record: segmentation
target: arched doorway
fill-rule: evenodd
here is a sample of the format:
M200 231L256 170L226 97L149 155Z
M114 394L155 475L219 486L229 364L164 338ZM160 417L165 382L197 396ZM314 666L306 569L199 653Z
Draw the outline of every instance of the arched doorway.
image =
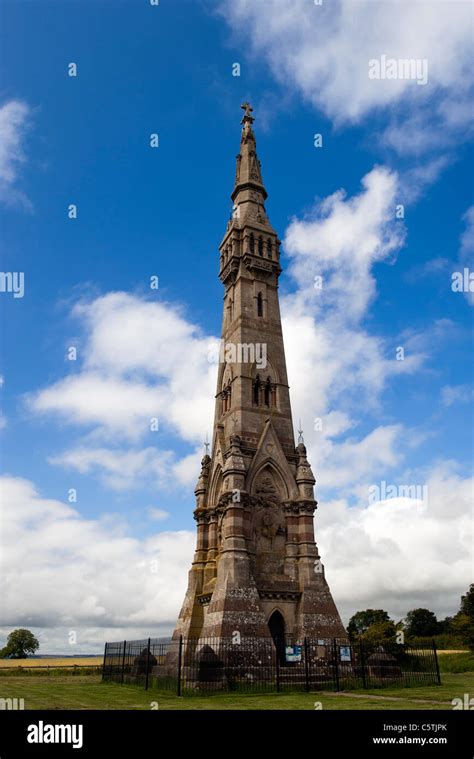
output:
M279 660L281 663L285 663L285 623L282 614L276 609L272 614L268 622L268 626L276 649Z

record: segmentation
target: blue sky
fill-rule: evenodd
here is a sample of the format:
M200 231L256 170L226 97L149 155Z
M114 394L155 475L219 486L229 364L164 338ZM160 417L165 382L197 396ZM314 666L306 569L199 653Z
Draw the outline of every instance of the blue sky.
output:
M337 3L321 8L306 2L159 2L4 2L0 99L0 200L3 271L25 272L25 297L2 293L2 451L6 503L11 509L1 540L21 541L24 550L8 553L3 632L20 625L36 628L45 648L66 650L67 629L82 629L77 650L101 649L102 640L169 630L178 611L194 542L193 489L206 432L211 433L216 366L208 361L208 348L220 335L222 287L218 279L218 248L229 212L243 100L253 102L258 152L269 197L267 211L283 242L281 297L295 426L300 416L318 485L316 531L328 578L346 619L359 608L380 605L399 617L415 605L426 605L442 615L457 611L458 597L472 579L468 505L472 502L472 292L452 292L452 273L471 266L474 234L472 133L469 124L472 88L467 69L470 51L468 3L384 5ZM366 62L383 54L428 60L429 83L369 81ZM430 486L427 502L401 497L375 505L367 502L367 488L381 482ZM427 536L419 552L425 572L409 564L421 533ZM351 591L351 570L360 564L359 596ZM136 596L136 606L117 608L128 589ZM396 561L407 564L407 578L393 580ZM152 433L146 426L156 407L160 430ZM19 584L31 586L22 603L15 602ZM318 295L311 282L322 273L324 288ZM148 572L141 591L133 591L141 571ZM78 219L67 218L68 204L77 204ZM150 133L159 133L159 149L149 147ZM67 76L68 63L77 62L78 77ZM45 526L58 540L38 540ZM159 275L159 291L150 291L149 278ZM157 556L160 578L146 566ZM65 358L70 345L77 347L77 361ZM314 133L323 135L323 148L314 148ZM75 588L70 599L58 576ZM396 205L404 204L404 219L395 219ZM77 489L77 502L67 502L70 488ZM315 430L314 418L323 419L323 432ZM174 587L165 601L165 579ZM406 359L395 361L401 346ZM231 75L237 61L241 76Z

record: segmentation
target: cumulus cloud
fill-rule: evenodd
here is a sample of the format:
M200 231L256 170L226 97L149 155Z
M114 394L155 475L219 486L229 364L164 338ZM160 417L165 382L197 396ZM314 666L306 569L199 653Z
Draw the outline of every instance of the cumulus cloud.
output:
M25 137L29 124L31 109L26 103L20 100L11 100L0 106L0 201L6 205L19 205L26 209L31 209L31 203L23 191L19 189L17 185L22 166L26 163Z
M130 526L105 513L97 519L85 519L69 505L41 496L30 481L5 476L1 481L2 499L1 613L4 639L12 627L25 626L39 634L43 653L100 651L105 641L164 635L171 633L183 598L195 541L194 531L159 532L142 539L132 537ZM460 477L448 466L440 467L427 478L427 500L395 498L350 508L344 499L323 505L317 510L315 521L317 538L332 591L346 621L356 610L373 606L385 608L397 618L416 606L427 606L442 616L455 612L458 598L471 580L472 526L469 514L473 482ZM166 512L150 507L146 511L153 522L166 518ZM70 647L67 634L76 630L77 644Z
M88 302L82 302L75 307L73 313L81 322L85 331L83 352L85 359L80 371L29 397L30 408L41 413L54 412L67 421L94 428L96 436L108 439L122 438L137 441L150 432L150 420L156 418L160 427L176 432L186 441L195 442L203 437L203 419L212 417L217 366L209 360L210 347L218 342L216 338L203 335L199 328L181 315L176 305L159 302L151 302L125 292L112 292Z
M149 386L146 382L114 376L109 376L100 372L89 372L87 370L63 379L30 397L29 402L32 409L39 413L50 412L71 423L94 428L99 437L110 439L119 435L129 440L141 439L150 429L150 421L166 409L166 397L168 397L168 388Z
M292 218L283 242L290 259L289 273L297 289L282 299L282 317L295 420L302 416L310 456L328 487L346 483L355 472L370 476L380 467L395 466L400 458L396 451L403 433L400 425L381 426L360 436L356 433L361 406L375 413L386 383L397 374L414 372L425 356L413 349L403 362L395 360L395 346L371 334L361 325L377 292L373 266L381 262L392 263L406 238L403 222L395 218L398 176L384 167L376 167L362 179L360 192L350 197L342 189L318 203L302 218ZM217 365L209 360L218 339L205 335L172 304L158 303L124 293L111 293L76 305L72 313L82 324L84 334L80 354L85 357L79 371L29 396L28 403L36 413L57 415L61 420L87 430L87 436L69 450L52 455L49 462L98 476L105 485L119 491L145 482L164 488L174 484L192 487L197 477L202 450L200 443L212 419ZM157 417L161 428L192 445L194 450L178 459L173 451L139 443L149 440L150 419ZM343 444L333 437L349 429L352 437ZM322 276L322 289L314 288L314 276ZM319 430L314 420L325 418Z
M426 338L418 333L405 335L411 353L403 363L395 361L393 345L368 333L362 324L376 295L373 265L392 262L405 236L393 217L396 177L385 169L377 168L364 179L360 193L350 198L341 190L301 219L292 220L285 241L291 260L290 272L297 285L296 292L283 298L283 324L295 419L302 414L309 454L317 479L317 495L321 503L315 519L317 538L332 589L346 621L357 609L379 605L398 618L415 606L429 606L441 616L456 611L457 600L469 582L471 528L469 509L472 482L462 479L452 466L439 467L423 479L410 472L406 481L428 483L428 498L424 501L403 497L371 503L367 501L368 486L400 468L414 436L400 424L379 424L359 435L360 418L375 410L387 382L397 373L415 371L422 363ZM113 293L76 307L75 312L85 325L84 362L78 373L29 397L30 407L41 413L54 412L64 419L89 428L87 442L56 456L56 463L101 476L114 489L128 488L147 476L161 488L166 486L166 472L189 487L195 481L202 453L196 442L211 419L216 366L208 362L212 338L204 336L172 306L153 303L122 293ZM141 540L131 537L129 526L107 516L87 520L69 506L40 496L29 481L6 478L4 486L6 508L1 544L13 547L4 552L4 623L34 627L40 632L44 650L66 650L67 630L79 628L80 651L99 648L105 640L167 634L173 627L183 596L195 538L194 532L161 532ZM162 423L195 446L193 451L179 460L168 450L168 458L159 460L156 449L135 444L145 436L150 415L161 414L167 409ZM181 381L183 372L199 409L188 409L190 419L184 422L178 409L185 386ZM161 509L150 507L145 511L152 524L166 518ZM314 272L323 276L323 289L317 294L312 285ZM438 334L452 327L448 320L433 326ZM122 439L123 448L111 445L115 433ZM93 444L99 438L110 441L108 446ZM348 226L350 233L340 233L339 224ZM329 492L337 492L337 500L328 500Z
M187 574L193 554L195 539L194 532L182 531L153 533L143 539L131 537L129 525L106 513L97 519L84 519L75 509L59 501L42 497L31 482L24 479L5 477L1 480L2 503L1 544L1 616L5 637L14 625L42 630L42 651L86 652L93 645L99 650L105 639L119 639L126 628L132 638L170 632L176 620L186 587ZM67 633L70 629L77 632L77 647L69 647Z
M50 463L73 469L81 473L98 475L104 484L116 490L123 490L147 483L152 486L167 487L192 484L197 479L204 435L212 421L217 365L213 358L219 339L204 335L198 327L187 320L176 305L148 301L136 295L115 292L76 305L72 313L81 323L84 335L81 353L85 358L78 371L26 397L30 409L40 415L51 415L84 431L84 436L77 445L50 457ZM149 441L155 430L193 446L193 451L179 458L174 449L139 444Z
M378 3L368 0L344 0L316 5L303 0L255 2L251 0L224 0L220 6L221 13L239 39L244 36L253 56L262 56L268 64L275 79L286 89L290 86L337 124L356 123L369 115L389 114L384 141L400 152L418 153L437 148L453 140L454 136L466 130L470 122L469 100L472 89L472 69L471 10L469 2L438 1L435 11L431 2L421 1L400 4L394 0ZM388 58L426 60L428 68L427 84L419 85L411 78L369 79L369 62L384 55Z
M295 419L302 417L306 442L311 460L322 488L354 486L366 477L396 466L401 460L402 440L408 436L402 425L380 425L362 436L356 434L361 417L378 411L381 395L391 378L417 371L426 359L421 345L412 348L403 361L396 361L395 343L370 334L364 326L364 320L376 295L376 282L372 267L379 263L393 264L405 238L404 224L395 218L398 179L396 174L383 167L376 167L363 178L361 191L350 198L342 189L318 203L301 219L294 218L285 232L284 247L290 258L289 273L297 283L296 291L282 298L283 331ZM335 440L339 434L350 431L350 436L343 441Z
M98 473L103 483L114 490L120 491L136 487L145 480L149 482L152 487L167 487L170 476L170 465L174 462L175 456L173 451L159 451L155 448L151 447L143 449L116 449L98 448L91 445L68 450L63 453L49 458L49 463L72 469L82 474Z
M342 441L335 442L328 434L320 436L319 443L314 445L314 455L311 460L318 475L319 486L324 489L336 489L340 495L348 489L352 491L362 482L381 472L386 472L402 462L403 456L404 429L402 425L388 425L378 427L360 439L346 438Z
M396 619L403 617L407 611L420 606L430 608L441 617L454 614L458 609L459 598L472 581L472 560L473 530L471 513L474 483L473 478L462 478L451 464L441 463L429 472L423 485L425 489L423 499L399 497L368 503L367 496L355 507L350 507L345 499L324 504L316 511L315 524L317 540L332 592L346 621L356 610L368 608L384 608ZM411 474L415 482L423 480L423 475Z
M325 309L333 304L339 305L344 294L344 313L359 319L366 311L368 305L375 293L375 280L371 273L371 267L378 261L387 259L404 245L405 229L403 223L396 219L397 175L384 167L376 167L362 178L362 192L349 199L342 188L315 205L313 209L301 220L294 218L287 229L284 240L285 250L292 259L290 273L296 280L299 286L298 297L303 293L314 297L318 289L314 276L323 275L321 305Z

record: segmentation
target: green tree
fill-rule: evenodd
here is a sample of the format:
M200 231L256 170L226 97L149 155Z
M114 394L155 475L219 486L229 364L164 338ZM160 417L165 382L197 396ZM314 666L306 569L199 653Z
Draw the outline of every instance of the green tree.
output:
M461 603L460 612L466 615L474 622L474 584L471 584L468 591L467 591L466 595L461 596Z
M438 623L439 628L438 630L439 634L447 634L451 632L451 628L453 617L447 617L443 620L439 620Z
M409 637L431 637L437 634L441 630L435 614L430 610L423 608L417 608L407 613L405 620L405 626L406 632Z
M28 654L33 654L39 647L39 642L35 636L28 629L16 629L9 634L6 645L0 652L0 658L10 657L13 658L27 658Z
M461 596L461 601L460 610L453 619L451 625L452 629L458 634L463 644L467 646L470 650L474 652L474 584L471 584L469 589L465 595Z
M365 632L361 634L361 639L365 642L372 642L374 643L386 641L395 642L397 629L395 623L390 619L388 620L376 622L369 626Z
M347 631L350 639L356 638L362 635L373 625L391 621L387 612L381 609L368 609L364 611L359 611L354 614L349 621Z

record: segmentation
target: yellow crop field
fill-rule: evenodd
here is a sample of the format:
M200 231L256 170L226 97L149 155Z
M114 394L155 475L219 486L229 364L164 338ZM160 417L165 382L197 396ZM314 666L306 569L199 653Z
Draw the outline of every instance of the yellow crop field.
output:
M56 666L80 666L89 665L102 666L103 660L103 656L98 657L77 657L73 658L65 657L61 657L42 659L35 658L19 659L0 659L0 668L10 667L43 667L47 666L51 667Z

